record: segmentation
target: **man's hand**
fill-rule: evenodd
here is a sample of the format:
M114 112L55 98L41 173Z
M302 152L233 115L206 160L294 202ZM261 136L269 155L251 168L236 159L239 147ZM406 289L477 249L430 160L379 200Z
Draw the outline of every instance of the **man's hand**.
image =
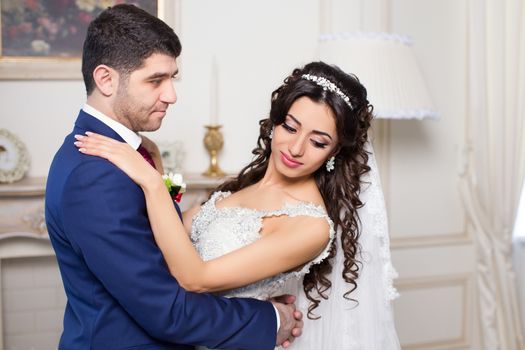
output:
M302 313L296 309L294 302L295 302L295 296L291 295L285 295L273 298L270 300L277 309L280 317L280 327L278 331L276 345L284 348L288 348L295 338L301 335L303 326Z

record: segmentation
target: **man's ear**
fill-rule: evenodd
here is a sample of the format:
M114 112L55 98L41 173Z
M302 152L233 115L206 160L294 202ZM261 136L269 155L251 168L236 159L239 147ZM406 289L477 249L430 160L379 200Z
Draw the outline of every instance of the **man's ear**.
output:
M116 93L118 85L118 81L119 77L117 72L113 69L107 65L101 64L96 67L93 72L93 78L97 88L104 96L108 97Z

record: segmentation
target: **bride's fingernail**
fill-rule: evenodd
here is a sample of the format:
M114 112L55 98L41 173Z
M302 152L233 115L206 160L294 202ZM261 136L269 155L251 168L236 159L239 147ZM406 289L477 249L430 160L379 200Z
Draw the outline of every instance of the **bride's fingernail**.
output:
M74 145L78 147L82 145L82 142L78 141L77 141L73 143L75 144Z
M73 136L76 137L74 138L78 140L82 140L86 137L85 136L77 134Z
M84 133L89 136L94 134L92 133L94 132L87 131Z
M78 151L83 153L87 150L85 148L81 148L77 149L80 150Z

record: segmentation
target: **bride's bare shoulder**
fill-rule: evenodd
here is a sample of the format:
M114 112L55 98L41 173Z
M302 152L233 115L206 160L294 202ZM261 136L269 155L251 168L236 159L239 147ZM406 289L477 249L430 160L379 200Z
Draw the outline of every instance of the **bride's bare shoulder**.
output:
M301 202L310 203L323 208L326 209L326 207L322 196L319 190L316 185L308 185L310 186L305 186L297 190L289 191L286 192L287 197L287 201L293 203L297 203Z

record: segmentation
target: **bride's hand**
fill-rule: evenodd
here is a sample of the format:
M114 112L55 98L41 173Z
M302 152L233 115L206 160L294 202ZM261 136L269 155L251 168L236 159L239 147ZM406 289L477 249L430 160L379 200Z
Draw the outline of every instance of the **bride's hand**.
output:
M80 152L89 155L98 156L107 159L118 167L123 171L135 182L143 188L151 184L155 184L161 180L160 174L141 156L139 152L135 151L131 146L124 142L120 142L111 138L91 132L86 132L86 135L75 135L76 142L74 144L78 147Z

